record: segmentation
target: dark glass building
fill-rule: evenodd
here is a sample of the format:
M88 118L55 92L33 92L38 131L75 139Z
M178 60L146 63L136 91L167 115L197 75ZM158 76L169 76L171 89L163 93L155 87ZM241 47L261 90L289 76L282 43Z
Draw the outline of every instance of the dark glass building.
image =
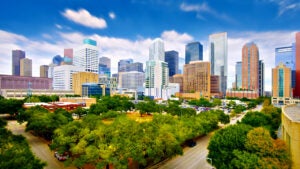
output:
M203 47L201 43L199 42L191 42L193 43L188 43L185 48L185 64L189 64L190 61L199 61L203 60Z
M132 63L133 63L133 59L123 59L119 61L118 64L118 72L126 72L126 66Z
M134 62L136 63L131 63L126 65L126 70L124 71L128 72L132 71L143 72L143 64L139 62Z
M165 52L165 62L169 63L168 64L169 70L169 75L170 77L174 75L179 73L179 59L178 52L173 50L171 51L169 51Z
M19 50L13 50L12 53L12 75L19 76L20 76L20 60L24 58L25 58L25 51Z
M105 84L95 83L85 83L83 84L82 85L82 96L94 96L99 95L104 96L102 95L109 96L110 96L110 88L108 88Z

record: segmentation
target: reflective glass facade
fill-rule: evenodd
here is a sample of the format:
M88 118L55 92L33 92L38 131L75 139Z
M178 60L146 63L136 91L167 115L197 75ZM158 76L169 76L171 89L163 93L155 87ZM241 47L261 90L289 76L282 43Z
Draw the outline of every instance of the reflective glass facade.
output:
M281 63L285 65L287 67L291 69L291 74L292 86L294 89L296 82L296 73L295 69L296 69L295 65L296 63L295 58L296 60L295 53L295 44L291 45L293 46L284 47L280 47L275 49L275 66L277 66Z
M278 72L278 80L279 78L278 85L278 95L279 97L283 97L284 95L284 73L283 69L279 69Z
M209 54L211 65L211 74L214 75L219 75L220 77L220 88L223 94L224 95L225 95L227 87L227 47L227 33L225 32L221 33L219 33L210 35L209 38Z
M185 48L185 64L189 64L190 61L202 61L203 59L203 47L201 43L199 42L193 42L188 44L187 44Z
M12 53L12 75L20 76L20 60L24 58L25 58L25 51L19 50L13 50Z
M174 51L169 51L165 52L165 62L169 63L168 64L169 70L169 76L174 76L172 75L178 74L179 59L178 52L173 50Z
M236 82L236 88L238 89L242 87L242 62L236 62L236 76L235 74Z

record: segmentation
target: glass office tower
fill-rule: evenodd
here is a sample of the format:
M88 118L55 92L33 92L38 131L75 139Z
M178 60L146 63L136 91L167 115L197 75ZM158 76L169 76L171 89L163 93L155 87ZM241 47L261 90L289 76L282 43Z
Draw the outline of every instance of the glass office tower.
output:
M185 64L189 64L190 61L202 61L203 59L203 47L201 43L199 42L191 42L193 43L188 43L185 48Z

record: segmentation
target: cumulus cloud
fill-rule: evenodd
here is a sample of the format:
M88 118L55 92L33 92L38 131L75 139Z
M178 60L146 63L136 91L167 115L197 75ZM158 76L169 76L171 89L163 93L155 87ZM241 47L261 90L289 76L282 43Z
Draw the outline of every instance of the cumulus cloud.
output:
M71 9L66 9L62 14L63 16L72 21L78 24L88 27L98 29L102 29L107 27L106 21L102 18L97 17L90 14L87 10L83 9L79 9L78 11L75 11Z
M113 12L109 12L109 16L111 19L115 19L116 17L115 13Z
M259 2L264 1L262 2L267 2L276 4L278 7L278 16L281 16L285 14L285 13L299 11L300 9L300 2L297 0L259 0Z

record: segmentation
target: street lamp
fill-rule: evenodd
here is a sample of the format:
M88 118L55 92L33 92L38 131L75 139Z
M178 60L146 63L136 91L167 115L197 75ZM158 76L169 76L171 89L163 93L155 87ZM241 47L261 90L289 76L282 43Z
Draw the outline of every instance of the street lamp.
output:
M211 165L213 166L212 159L213 158L208 158L207 156L207 160L210 160ZM211 168L213 169L213 167Z

